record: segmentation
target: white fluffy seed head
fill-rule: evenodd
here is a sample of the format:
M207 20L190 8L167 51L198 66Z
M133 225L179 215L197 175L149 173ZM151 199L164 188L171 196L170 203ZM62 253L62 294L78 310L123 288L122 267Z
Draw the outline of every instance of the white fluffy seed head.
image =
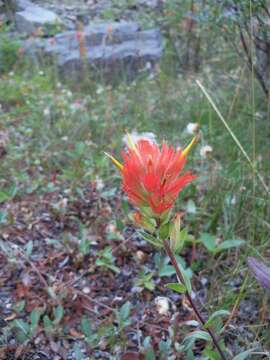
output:
M207 145L203 146L200 150L200 155L202 158L206 158L213 152L213 148L209 145Z
M198 133L199 128L199 124L197 123L188 123L186 127L186 132L189 134L193 135Z

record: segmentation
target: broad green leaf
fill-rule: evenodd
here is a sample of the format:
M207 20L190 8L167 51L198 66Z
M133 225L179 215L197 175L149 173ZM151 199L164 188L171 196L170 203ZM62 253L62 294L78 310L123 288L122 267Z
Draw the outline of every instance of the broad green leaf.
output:
M183 348L181 348L185 351L192 348L196 340L203 340L207 342L211 342L212 341L211 337L208 332L199 330L188 334L184 339L183 342Z
M186 292L186 288L183 284L177 283L169 283L164 286L175 291L176 292L180 293L184 293Z
M207 328L212 325L215 320L220 317L229 316L230 314L230 312L226 310L219 310L215 312L209 317L209 318L207 322L205 323L204 328Z
M35 330L38 325L40 318L41 314L39 309L35 309L31 312L30 317L31 321L31 325L30 330L31 332Z
M54 324L59 324L62 319L64 315L64 310L62 305L60 303L54 310Z
M199 241L201 241L207 249L208 250L211 252L215 252L216 248L216 237L208 233L202 233L199 239Z
M121 320L125 320L129 317L132 306L132 304L128 301L123 305L122 306L119 311L119 316Z
M149 242L151 244L160 248L162 248L163 245L157 238L150 234L141 230L140 229L139 233L144 239L145 240Z
M31 239L25 246L25 250L26 254L28 257L31 256L33 249L33 242Z
M190 277L186 269L185 270L181 263L178 263L178 265L180 269L181 273L183 277L185 287L188 293L190 294L192 293L192 289L191 284ZM179 281L181 280L180 278Z
M240 353L234 357L233 358L232 360L245 360L249 355L253 353L255 349L249 349L251 350L247 350L241 353Z
M234 247L238 247L244 244L245 242L245 241L240 239L237 239L233 240L228 240L224 241L220 244L218 246L216 250L216 252L220 252L226 250L227 250Z
M152 346L150 347L147 349L146 348L145 356L145 360L156 360L156 359L153 348Z
M212 339L208 332L199 330L197 331L195 331L189 334L186 338L192 338L196 340L198 340L198 339L207 341L211 342L212 340Z
M159 234L159 238L162 239L167 239L169 235L170 225L171 224L167 223L165 224L160 227Z
M20 319L15 319L13 323L15 327L19 328L23 333L27 335L30 329L30 328L29 324Z
M13 307L14 310L19 313L22 312L25 306L25 300L21 300L23 301L20 301L14 304Z
M81 328L83 333L85 337L90 337L92 334L91 324L89 318L85 316L83 316L81 322Z
M51 334L53 331L54 327L53 323L47 315L46 314L43 318L43 322L45 331L47 335L51 335Z
M165 265L160 269L159 274L159 276L162 277L170 276L175 274L175 270L173 266L171 265Z
M204 355L206 355L208 360L220 360L220 356L218 352L208 347L206 347L203 352Z

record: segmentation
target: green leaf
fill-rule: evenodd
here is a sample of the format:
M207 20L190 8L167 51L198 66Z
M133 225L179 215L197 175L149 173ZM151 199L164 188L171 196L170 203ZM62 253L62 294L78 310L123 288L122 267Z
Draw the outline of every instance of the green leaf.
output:
M147 241L151 244L157 247L162 248L163 245L157 238L150 234L141 230L140 229L139 233L143 238L143 239Z
M25 250L26 254L28 257L31 256L33 249L33 242L31 239L25 246Z
M156 359L153 348L151 344L151 338L152 337L148 336L144 339L143 344L143 345L145 353L145 360L156 360Z
M162 277L170 276L175 274L175 270L173 266L171 265L164 265L159 271L159 276Z
M85 337L90 337L92 334L91 324L89 318L85 316L83 316L81 322L81 328L83 333Z
M245 241L240 239L237 239L233 240L228 240L224 241L220 244L218 246L216 250L216 252L220 252L226 250L227 250L234 247L238 247L244 244L245 242Z
M245 360L249 355L253 353L255 349L251 349L240 353L234 357L233 358L232 360Z
M193 347L195 341L198 340L203 340L207 342L211 342L212 341L211 337L208 332L199 330L188 334L184 339L183 342L183 350L187 351Z
M164 286L166 287L173 290L174 291L180 293L184 293L186 292L186 288L183 284L177 283L169 283Z
M148 348L145 353L145 360L156 360L156 359L153 348L152 346Z
M148 281L144 283L144 287L149 290L152 291L155 289L155 285L153 281Z
M192 289L191 284L190 277L187 270L185 269L184 268L181 263L178 262L178 265L180 269L181 273L183 277L185 287L188 293L190 294L192 293ZM180 279L179 280L180 282Z
M131 302L127 301L124 305L123 304L119 311L119 316L121 320L125 320L129 317L132 306Z
M218 352L217 354L217 351L213 350L212 348L206 347L203 352L203 355L206 355L208 358L208 360L220 360L220 356Z
M170 225L171 224L167 223L163 225L162 225L159 230L159 238L165 240L163 239L167 239L169 235Z
M64 315L64 310L62 305L60 303L54 310L54 319L53 323L55 324L59 324L62 319Z
M28 335L30 328L29 324L20 319L15 319L13 323L14 326L18 328L26 335Z
M30 316L31 324L30 328L30 332L33 332L36 328L38 325L40 318L41 314L39 309L35 309L31 312Z
M19 313L22 312L25 306L25 300L21 300L23 301L20 301L14 304L13 307L14 310Z
M200 243L201 241L207 249L207 250L211 252L215 252L216 248L216 237L208 233L202 233L199 239Z
M43 318L43 322L45 331L47 336L49 336L53 333L53 329L54 329L53 323L47 315L46 314Z
M6 210L2 210L4 211L0 211L0 224L4 224L5 223L7 218L7 214L8 214Z
M230 312L226 310L221 310L223 309L219 310L215 312L211 315L206 323L205 322L204 328L207 328L212 325L215 320L220 317L227 316L231 315L230 314Z

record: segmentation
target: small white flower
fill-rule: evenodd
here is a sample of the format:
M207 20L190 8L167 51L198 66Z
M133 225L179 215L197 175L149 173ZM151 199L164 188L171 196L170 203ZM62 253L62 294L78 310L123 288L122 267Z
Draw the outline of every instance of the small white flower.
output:
M168 298L164 297L159 297L155 298L155 303L157 311L160 315L167 315L169 311L170 305L169 307L169 302Z
M141 140L147 140L153 143L156 143L156 135L150 132L139 133L138 134L136 130L134 130L128 135L127 133L123 138L123 142L127 145L125 146L129 146L129 136L134 144Z
M50 109L49 108L45 108L43 111L44 116L46 116L46 117L50 115Z
M104 88L100 86L99 86L96 91L96 94L99 95L104 91Z
M188 125L186 127L186 131L187 133L192 135L197 133L199 129L199 124L197 123L188 123Z
M104 186L105 186L103 180L101 178L97 177L96 178L96 189L99 191L103 190Z
M14 72L12 70L10 73L9 71L9 76L12 77L14 76Z
M213 148L209 145L207 145L203 146L200 150L200 155L202 158L206 158L213 152Z

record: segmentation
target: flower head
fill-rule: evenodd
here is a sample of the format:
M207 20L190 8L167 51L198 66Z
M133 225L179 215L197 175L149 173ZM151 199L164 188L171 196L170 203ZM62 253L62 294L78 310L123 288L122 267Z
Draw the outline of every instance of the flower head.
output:
M183 188L196 177L189 172L182 174L182 172L186 161L186 157L191 147L198 139L194 138L190 145L184 150L176 150L173 146L169 146L164 142L160 148L157 144L148 140L140 140L135 144L130 141L127 151L122 151L123 165L110 155L109 156L116 166L120 169L123 183L123 189L127 194L130 202L139 207L150 207L152 211L156 216L160 216L165 212L171 209L178 195Z
M186 131L187 133L193 135L191 134L195 134L198 133L199 129L199 124L197 123L188 123L188 125L186 127Z
M207 145L203 146L200 150L200 155L202 158L206 158L213 152L213 148L209 145Z

